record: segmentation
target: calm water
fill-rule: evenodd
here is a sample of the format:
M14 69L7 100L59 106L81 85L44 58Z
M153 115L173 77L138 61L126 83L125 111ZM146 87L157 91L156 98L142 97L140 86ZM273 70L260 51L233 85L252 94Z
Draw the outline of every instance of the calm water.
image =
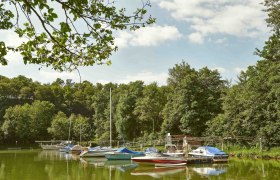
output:
M37 151L24 150L20 151L0 151L0 180L42 180L46 179L71 180L109 179L126 180L137 180L143 179L147 180L152 179L162 179L166 180L179 179L230 179L259 180L257 179L280 180L280 161L243 160L231 159L228 164L206 165L189 165L185 167L169 168L159 168L138 166L130 161L106 161L106 159L100 158L95 158L81 159L77 156L56 152L58 151Z

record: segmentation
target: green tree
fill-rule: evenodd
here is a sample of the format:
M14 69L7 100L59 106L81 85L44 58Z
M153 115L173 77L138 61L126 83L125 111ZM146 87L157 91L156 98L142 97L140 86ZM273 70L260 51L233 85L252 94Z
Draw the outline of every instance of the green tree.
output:
M154 135L159 132L160 132L161 125L163 120L161 113L162 110L166 102L166 98L161 90L157 85L156 83L152 83L152 84L145 86L143 90L143 98L141 98L137 99L136 106L133 112L134 115L138 117L139 121L138 123L140 128L139 130L142 132L141 136L146 135Z
M55 109L54 104L51 103L47 101L34 101L31 105L28 111L29 111L30 121L31 119L30 126L30 133L34 135L35 139L40 140L48 140L50 137L48 133L47 128L51 126L51 122L53 117L55 113Z
M16 105L16 106L8 108L4 116L4 122L2 126L2 130L7 138L10 142L14 142L16 140L20 140L23 142L34 142L34 140L45 140L49 138L47 131L47 128L50 126L52 117L54 113L54 105L48 102L44 101L40 102L41 101L36 101L32 104Z
M279 61L280 59L280 1L278 0L265 0L264 3L264 4L266 7L265 12L267 12L268 16L266 20L266 21L268 25L272 30L272 34L273 33L265 43L265 45L262 50L256 49L256 54L263 58L267 60L275 61Z
M94 111L93 118L96 139L102 141L108 141L110 138L110 88L111 88L113 96L114 97L116 97L116 93L117 86L111 83L104 85L98 83L96 86L96 92L92 98L93 98L93 102L92 107ZM115 130L114 126L114 122L112 122L112 130L113 132ZM112 115L113 113L114 115L113 110L114 105L112 105ZM114 103L113 98L112 99L112 104ZM112 117L112 121L114 120L113 115ZM116 133L111 132L114 134Z
M69 137L70 122L66 115L63 112L59 111L54 117L52 120L51 125L48 129L48 131L51 135L52 137L56 139L65 140L72 137Z
M41 0L32 1L24 0L7 0L0 3L0 12L1 16L0 25L0 30L12 30L17 33L19 37L26 37L28 40L17 47L7 47L4 41L0 41L0 62L3 66L7 64L6 54L10 51L19 51L23 58L24 63L40 64L48 66L52 66L55 70L73 70L80 66L89 66L94 64L111 63L108 59L112 52L118 50L114 43L114 36L113 31L126 29L135 30L141 27L155 22L155 19L147 15L147 7L150 6L150 1L143 2L143 7L139 8L131 15L127 15L125 8L119 8L115 7L114 1L78 0L63 1L61 0L49 0L51 1Z
M4 133L5 137L5 139L7 139L9 143L12 143L16 141L26 142L30 142L30 138L34 139L34 137L30 132L30 127L31 119L29 115L28 108L29 110L30 105L26 104L24 106L16 105L15 107L11 107L7 109L5 114L4 117L4 122L1 128Z
M143 82L141 81L135 81L137 82L132 82L127 85L122 84L119 88L119 100L116 109L116 118L117 118L115 123L116 127L116 129L120 138L127 140L132 140L139 137L141 134L139 123L140 122L137 116L133 114L133 112L136 106L137 99L141 98L143 95Z
M206 128L206 123L220 113L221 113L221 97L225 88L225 81L221 80L221 78L219 74L216 70L212 71L207 68L203 68L197 71L189 66L184 60L181 64L176 64L174 68L170 69L169 72L168 85L170 89L170 93L168 96L167 104L165 106L162 113L163 113L164 121L162 127L162 133L166 133L169 132L174 134L185 133L190 134L196 136L201 136Z
M233 136L243 136L258 137L263 139L265 145L269 147L279 145L280 141L280 136L279 132L280 128L279 124L280 112L279 114L280 105L280 79L279 75L280 63L279 61L271 61L263 60L258 62L255 66L250 66L247 70L240 75L240 82L229 90L225 97L223 106L224 114L219 115L219 120L214 118L214 123L209 123L209 132L215 134L215 133ZM219 122L221 127L223 127L223 133L215 131L210 131L219 126Z
M72 114L69 118L71 121L72 126L71 131L73 135L72 138L73 139L79 142L81 137L81 141L90 140L91 140L93 132L89 122L89 118L84 117L81 115L76 115Z

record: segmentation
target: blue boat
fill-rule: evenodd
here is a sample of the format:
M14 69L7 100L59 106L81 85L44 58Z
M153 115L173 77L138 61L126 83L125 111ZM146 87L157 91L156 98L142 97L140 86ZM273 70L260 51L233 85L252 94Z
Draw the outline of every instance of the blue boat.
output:
M105 153L105 157L109 160L129 160L134 157L144 156L146 155L142 152L139 152L127 149L128 148L119 148L117 151L113 152L111 152Z
M227 154L219 149L215 147L207 146L202 146L188 153L189 157L202 158L212 158L210 159L214 162L224 162L228 161L228 154Z
M59 149L61 153L62 152L69 153L71 149L74 145L73 144L69 144Z

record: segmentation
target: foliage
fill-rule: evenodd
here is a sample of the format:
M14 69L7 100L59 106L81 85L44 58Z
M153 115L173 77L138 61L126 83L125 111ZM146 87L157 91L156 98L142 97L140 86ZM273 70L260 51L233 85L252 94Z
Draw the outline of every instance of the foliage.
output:
M67 139L70 140L69 133L70 126L70 122L67 117L63 112L59 111L54 117L52 120L51 125L48 129L48 133L50 133L51 134L53 138L63 140L63 139Z
M265 11L266 11L268 15L268 19L267 17L266 21L268 25L272 30L272 34L273 33L265 43L265 45L262 50L256 49L256 54L263 58L267 60L275 61L279 61L280 59L280 1L278 0L265 0L264 3L264 4L266 7Z
M12 30L21 38L26 40L17 47L7 47L4 41L0 41L0 63L6 66L8 62L6 56L9 51L18 52L22 55L24 63L38 64L50 66L56 70L62 71L67 70L73 70L80 66L90 66L96 63L101 64L105 63L110 64L109 57L117 48L114 43L114 31L128 29L135 30L148 24L154 23L155 19L147 15L147 9L150 5L149 1L143 2L143 6L137 9L131 15L127 15L125 8L117 8L114 1L97 0L82 0L76 1L72 0L68 1L56 0L38 0L34 1L22 0L8 0L0 2L0 13L1 17L0 24L0 30Z
M195 136L201 136L206 128L206 123L213 118L218 114L221 113L221 97L223 92L225 88L225 82L221 80L220 74L216 71L212 71L207 68L203 68L197 71L189 66L184 60L181 64L176 64L174 68L170 69L169 72L168 84L170 89L170 93L168 96L168 100L163 110L163 114L164 120L162 127L162 132L165 133L169 132L172 134L178 134L182 133L191 134Z
M152 83L152 84L145 86L143 90L143 98L138 98L136 104L133 114L139 118L139 122L138 122L141 133L141 136L148 134L148 135L152 134L154 135L155 133L160 131L161 126L163 119L161 113L162 110L166 102L166 96L164 95L162 90L158 87L156 83Z
M118 133L121 139L132 140L136 138L141 135L140 127L138 118L133 112L136 106L137 99L141 97L142 97L143 89L143 82L141 81L137 81L135 82L130 83L127 85L121 85L119 88L121 89L121 93L119 95L119 101L116 108L116 113L117 117L116 124L116 130Z
M225 97L223 106L224 114L219 115L216 119L209 123L209 133L211 134L219 135L223 134L229 136L244 136L259 137L263 139L264 145L269 147L277 145L280 143L280 133L279 135L280 126L279 122L280 116L280 98L280 79L279 77L280 61L263 61L258 62L256 66L250 66L247 71L241 74L239 83L230 89ZM219 129L215 127L220 127ZM217 130L212 131L213 129Z
M35 140L42 139L48 139L49 137L46 129L50 126L54 108L53 104L45 101L34 101L31 105L27 104L21 105L23 106L18 105L8 108L4 116L4 122L1 128L5 135L7 139L11 139L20 141L25 142L31 142Z

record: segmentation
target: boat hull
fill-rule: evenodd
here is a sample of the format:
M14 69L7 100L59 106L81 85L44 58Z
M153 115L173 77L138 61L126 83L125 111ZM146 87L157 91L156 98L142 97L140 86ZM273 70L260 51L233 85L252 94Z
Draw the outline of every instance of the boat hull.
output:
M109 160L131 160L131 158L142 156L145 156L141 154L134 154L126 153L110 154L106 153L108 154L105 154L105 157Z
M79 155L82 157L105 157L105 153L112 152L110 151L85 151L87 152L83 152Z
M57 145L41 145L41 148L44 150L57 150L61 148L61 146Z
M137 163L144 164L179 164L188 162L186 160L182 158L170 157L150 157L146 156L144 157L138 157L132 158L133 161Z

